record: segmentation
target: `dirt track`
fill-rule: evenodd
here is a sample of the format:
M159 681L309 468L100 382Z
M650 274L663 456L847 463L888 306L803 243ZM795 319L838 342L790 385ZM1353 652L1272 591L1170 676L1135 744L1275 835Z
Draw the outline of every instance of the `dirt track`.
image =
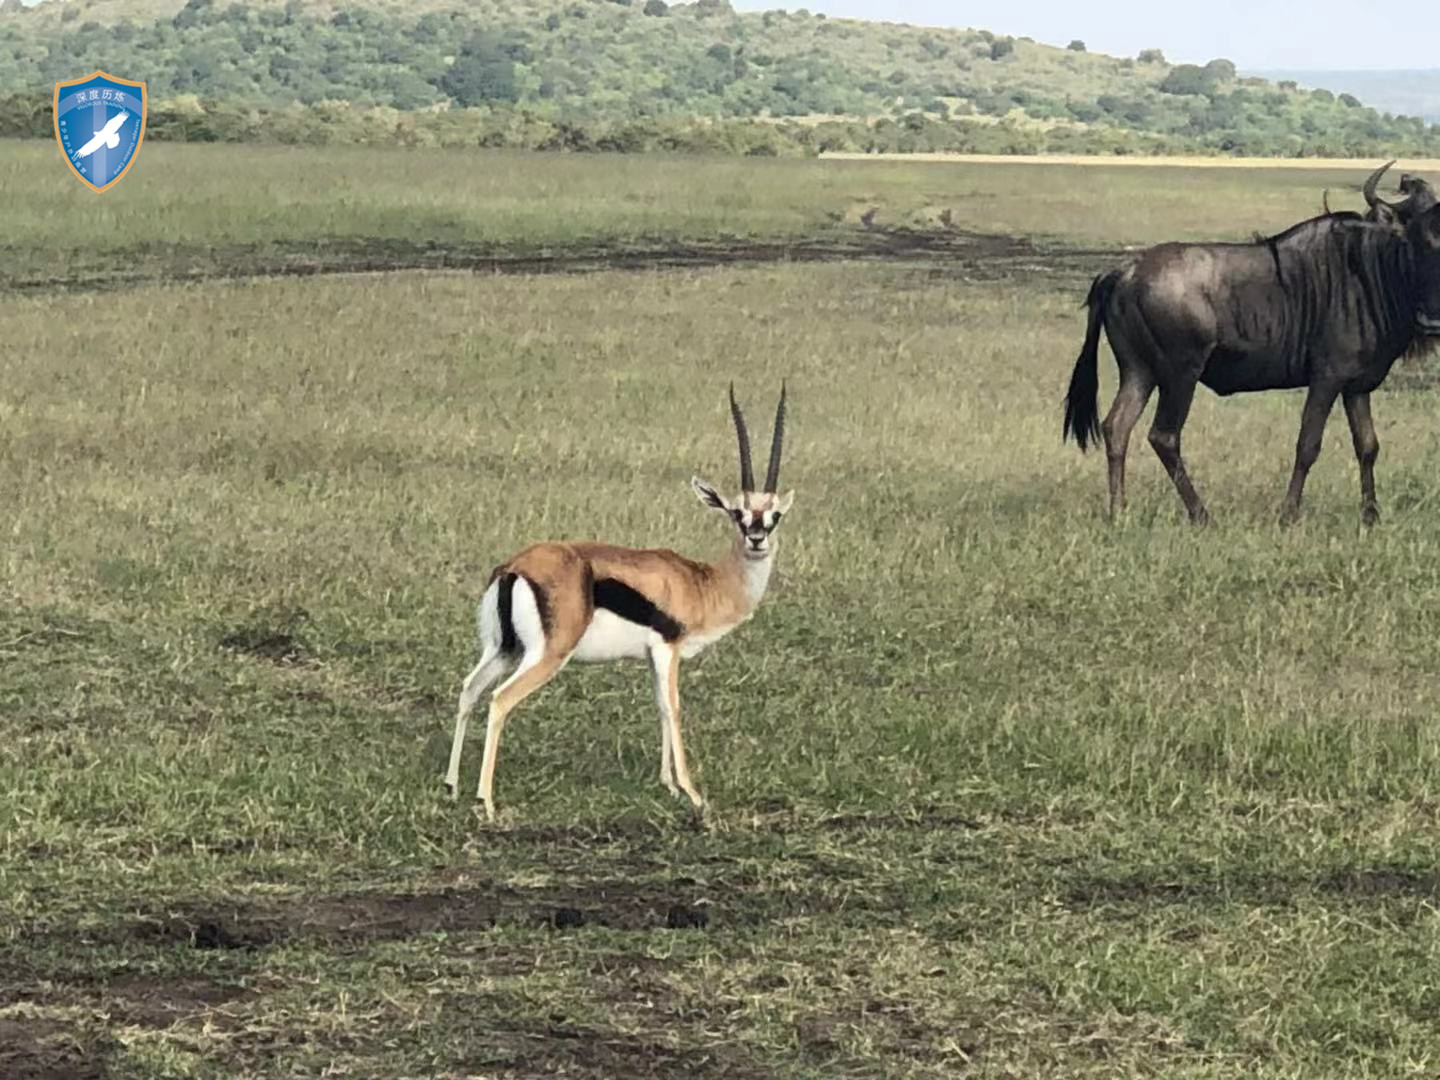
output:
M569 274L613 270L651 271L784 262L800 263L862 261L931 263L938 272L966 279L986 281L1039 273L1083 278L1120 253L1112 250L1046 247L1026 238L958 231L876 230L788 240L596 245L555 250L508 250L489 247L460 248L392 240L352 239L294 249L255 245L203 249L175 247L134 254L114 253L114 268L82 269L70 274L43 277L0 274L0 294L124 290L148 285L266 277L301 277L341 274L373 274L420 270L507 274Z

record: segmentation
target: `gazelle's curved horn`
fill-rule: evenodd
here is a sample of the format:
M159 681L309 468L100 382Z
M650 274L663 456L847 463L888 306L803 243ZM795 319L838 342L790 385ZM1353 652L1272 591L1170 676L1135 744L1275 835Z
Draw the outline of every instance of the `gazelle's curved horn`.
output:
M777 490L783 445L786 398L786 387L782 379L782 391L777 409L772 438L772 445L764 491L774 494Z
M736 431L739 454L741 491L748 492L754 490L753 470L751 460L751 447L744 415L736 400L732 381L729 392L729 397L733 421Z
M1379 182L1384 173L1396 163L1393 159L1374 171L1367 179L1362 189L1367 205L1373 208L1380 202L1394 210L1394 206L1377 197L1376 191Z

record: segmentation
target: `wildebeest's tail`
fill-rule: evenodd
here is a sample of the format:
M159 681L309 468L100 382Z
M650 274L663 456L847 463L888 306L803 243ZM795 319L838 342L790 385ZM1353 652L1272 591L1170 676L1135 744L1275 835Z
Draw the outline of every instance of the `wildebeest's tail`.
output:
M1085 302L1089 309L1088 325L1084 344L1074 367L1067 395L1061 441L1073 435L1082 452L1092 443L1098 443L1100 434L1098 399L1098 350L1104 312L1122 271L1113 270L1094 278Z

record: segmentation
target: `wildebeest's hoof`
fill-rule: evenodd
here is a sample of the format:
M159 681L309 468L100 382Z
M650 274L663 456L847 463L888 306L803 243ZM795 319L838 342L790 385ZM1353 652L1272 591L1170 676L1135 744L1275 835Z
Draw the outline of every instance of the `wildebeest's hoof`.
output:
M1362 508L1361 522L1364 527L1372 527L1380 523L1380 513L1375 505L1368 505Z

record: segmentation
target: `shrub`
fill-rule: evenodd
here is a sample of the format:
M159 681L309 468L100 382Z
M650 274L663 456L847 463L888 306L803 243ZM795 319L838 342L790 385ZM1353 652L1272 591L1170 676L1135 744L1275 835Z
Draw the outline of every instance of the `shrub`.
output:
M1217 83L1207 70L1194 65L1183 64L1173 68L1159 84L1158 89L1164 93L1176 95L1206 95L1213 91Z

